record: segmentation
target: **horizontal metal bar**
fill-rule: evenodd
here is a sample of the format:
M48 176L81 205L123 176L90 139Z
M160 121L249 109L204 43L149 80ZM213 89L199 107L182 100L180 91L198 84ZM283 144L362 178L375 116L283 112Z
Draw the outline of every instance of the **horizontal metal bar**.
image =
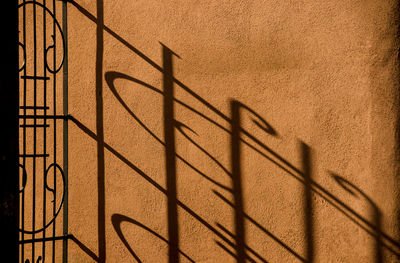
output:
M48 154L21 154L17 156L22 157L31 157L29 158L37 157L35 158L43 157L47 157L50 155Z
M18 118L23 119L68 119L66 120L71 119L71 117L70 115L19 115Z
M43 106L20 106L20 109L49 109L49 107L45 106L47 107Z
M68 235L52 237L42 238L34 239L30 239L19 241L17 242L20 244L30 243L39 242L44 242L56 240L63 240L72 239L72 235L70 234Z
M20 127L35 128L40 127L44 128L42 127L49 127L49 125L47 124L24 124L20 125Z
M47 80L51 79L49 77L33 76L21 76L21 79L30 79L43 80Z

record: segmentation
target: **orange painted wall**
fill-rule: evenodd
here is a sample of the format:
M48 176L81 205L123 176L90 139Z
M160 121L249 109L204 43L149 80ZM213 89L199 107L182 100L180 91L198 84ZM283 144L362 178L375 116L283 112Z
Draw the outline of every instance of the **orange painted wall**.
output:
M69 241L69 262L95 262L95 258L108 262L166 262L178 258L184 262L397 262L400 251L398 228L399 179L398 128L399 87L398 78L398 1L305 0L301 1L191 1L159 1L83 0L68 4L69 112L74 118L69 123L69 230L81 243Z

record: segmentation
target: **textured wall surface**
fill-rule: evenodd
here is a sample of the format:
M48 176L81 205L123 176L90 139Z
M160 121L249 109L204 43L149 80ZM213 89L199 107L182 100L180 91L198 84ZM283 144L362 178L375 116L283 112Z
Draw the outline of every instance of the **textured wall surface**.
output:
M230 262L399 262L399 161L397 132L399 107L398 84L398 7L396 0L345 0L257 1L249 0L165 1L81 0L69 4L69 110L75 121L70 122L69 147L69 231L82 243L69 242L69 262L168 262Z

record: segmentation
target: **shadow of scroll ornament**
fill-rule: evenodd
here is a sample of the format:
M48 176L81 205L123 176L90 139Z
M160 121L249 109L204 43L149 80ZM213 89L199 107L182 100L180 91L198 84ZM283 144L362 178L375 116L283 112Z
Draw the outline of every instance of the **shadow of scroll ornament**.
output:
M384 262L383 252L382 229L382 214L378 206L366 193L349 181L343 177L336 174L330 171L330 174L337 183L345 190L353 196L358 198L362 197L367 201L370 206L370 212L372 217L373 231L373 235L375 239L374 250L375 263L380 263Z
M118 236L134 258L139 262L143 262L133 250L131 246L129 244L122 232L121 225L124 222L130 223L139 227L145 230L149 233L168 244L169 244L169 241L148 227L137 221L133 219L123 215L119 214L113 214L111 218L112 223L115 230ZM180 250L178 250L178 252L191 262L196 262L192 259L186 254Z
M152 137L159 143L165 146L165 144L140 118L136 115L119 94L113 82L117 79L122 79L127 80L140 85L153 91L163 96L163 92L152 86L138 79L119 72L110 71L105 73L105 79L108 87L112 93L118 101L122 106L139 125ZM177 154L177 158L182 161L192 169L205 178L209 181L226 190L230 192L230 188L220 183L208 176L197 168L191 164L181 156ZM175 120L174 124L177 131L181 133L192 143L198 147L201 147L193 142L187 134L183 131L181 123ZM175 102L191 110L202 117L206 118L205 116L199 113L191 107L176 99L174 99ZM214 163L217 160L208 153L206 154L213 159ZM223 167L224 172L226 172L230 177L230 173ZM191 130L188 126L184 125L185 128ZM205 152L205 150L201 148L201 150ZM221 166L219 162L216 163Z

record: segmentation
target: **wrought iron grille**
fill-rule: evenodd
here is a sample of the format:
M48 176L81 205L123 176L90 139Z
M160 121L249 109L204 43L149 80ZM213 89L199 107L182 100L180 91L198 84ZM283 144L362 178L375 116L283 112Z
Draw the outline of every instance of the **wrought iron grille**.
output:
M20 184L20 235L19 240L20 262L67 262L68 212L68 129L67 117L68 113L67 42L67 9L65 1L47 0L19 0L18 11L19 19L19 48L20 66L19 70L20 84L19 135L20 133L19 150Z

